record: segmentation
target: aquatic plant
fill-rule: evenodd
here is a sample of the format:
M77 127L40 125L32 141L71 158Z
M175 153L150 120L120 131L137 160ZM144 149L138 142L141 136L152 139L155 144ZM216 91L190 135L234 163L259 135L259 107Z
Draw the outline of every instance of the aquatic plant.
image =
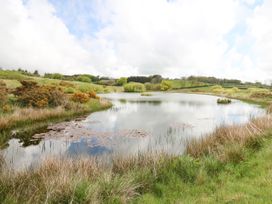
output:
M217 101L218 104L230 104L232 102L231 99L225 98L218 98Z

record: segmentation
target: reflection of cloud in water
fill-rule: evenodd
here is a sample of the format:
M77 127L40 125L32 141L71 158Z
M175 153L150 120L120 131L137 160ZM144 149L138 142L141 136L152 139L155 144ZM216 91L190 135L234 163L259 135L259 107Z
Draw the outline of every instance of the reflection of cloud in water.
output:
M122 93L116 94L101 95L111 99L114 106L107 110L94 113L81 122L74 122L64 125L64 129L57 132L51 131L48 137L35 146L21 147L17 140L10 140L10 146L2 152L4 152L6 161L13 163L14 166L19 168L22 165L29 165L39 161L43 157L50 155L90 155L119 154L123 155L136 154L140 151L142 152L151 151L164 151L173 154L179 154L183 152L188 139L195 137L200 137L211 132L217 127L221 125L228 125L236 123L245 123L253 116L265 115L265 111L254 105L247 104L234 100L231 104L223 106L216 103L217 97L212 96L171 93L154 93L149 97L143 97L138 94L132 94Z
M95 156L108 153L112 153L112 150L106 146L101 145L97 139L98 138L93 138L89 139L82 139L79 141L75 141L70 143L68 150L67 148L67 153L70 155L74 156L85 155L90 155Z

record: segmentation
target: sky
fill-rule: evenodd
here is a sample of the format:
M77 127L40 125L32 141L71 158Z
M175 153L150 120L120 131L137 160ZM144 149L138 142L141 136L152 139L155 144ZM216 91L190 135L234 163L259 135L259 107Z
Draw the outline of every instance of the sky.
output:
M116 77L136 75L147 75L160 74L165 77L178 78L183 76L198 75L240 79L244 81L260 81L264 82L272 80L272 0L134 0L0 0L0 67L10 69L22 68L31 71L37 70L41 73L56 72L67 74L73 74L86 73L95 75Z

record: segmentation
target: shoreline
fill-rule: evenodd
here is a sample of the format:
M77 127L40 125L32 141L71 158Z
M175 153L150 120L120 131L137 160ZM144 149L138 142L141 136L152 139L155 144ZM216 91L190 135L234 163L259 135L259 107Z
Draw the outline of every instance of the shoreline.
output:
M21 110L25 110L30 111L30 117L25 119L16 120L12 123L8 123L6 128L2 128L0 132L0 148L3 149L7 145L7 141L12 138L16 138L21 139L23 143L28 144L32 138L33 135L46 131L47 127L53 124L59 123L67 121L77 120L77 118L85 118L90 114L96 112L103 111L113 106L109 101L104 101L99 100L98 106L94 107L90 107L80 111L74 110L68 111L62 108L62 110L58 112L56 111L62 107L58 107L53 109L46 109L49 111L48 116L40 115L42 116L31 118L31 114L35 114L35 113L35 109L21 109ZM38 110L42 115L44 110ZM31 113L32 110L34 111L34 113Z

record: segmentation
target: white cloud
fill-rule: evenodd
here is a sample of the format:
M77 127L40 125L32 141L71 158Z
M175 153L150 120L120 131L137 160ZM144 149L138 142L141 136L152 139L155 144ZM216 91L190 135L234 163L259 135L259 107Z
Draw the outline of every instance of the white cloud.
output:
M0 42L1 46L0 53L0 65L3 67L11 67L16 68L20 67L27 68L31 70L38 69L44 72L50 71L61 72L77 72L77 68L87 69L91 68L88 62L90 53L83 49L75 37L71 35L66 27L61 20L54 15L54 9L46 0L35 0L29 1L27 5L23 5L20 0L5 0L1 1L0 14Z
M40 70L44 72L89 73L116 76L140 74L153 74L157 73L172 77L179 77L183 75L213 75L223 77L230 77L253 80L266 78L272 64L269 54L272 50L272 46L270 41L272 26L268 23L272 21L271 11L271 1L267 0L263 5L255 9L249 8L244 4L255 5L255 0L177 0L173 1L159 0L116 0L92 1L96 13L89 14L100 20L103 27L94 33L84 33L84 39L79 39L70 33L63 21L55 15L55 8L45 0L31 0L25 5L19 0L1 0L0 13L0 67L21 67ZM248 28L245 34L237 35L231 48L226 36L240 22L247 22ZM254 46L247 52L241 51L238 47L243 47L247 44L252 44L255 40ZM82 18L81 29L87 31L82 26L89 26Z
M271 55L272 51L272 23L271 25L272 17L272 1L268 0L265 0L262 6L257 7L253 15L249 20L248 22L249 26L249 29L247 35L251 36L254 40L253 48L254 52L254 56L256 56L256 68L261 71L265 73L268 77L268 75L272 76L272 59Z

